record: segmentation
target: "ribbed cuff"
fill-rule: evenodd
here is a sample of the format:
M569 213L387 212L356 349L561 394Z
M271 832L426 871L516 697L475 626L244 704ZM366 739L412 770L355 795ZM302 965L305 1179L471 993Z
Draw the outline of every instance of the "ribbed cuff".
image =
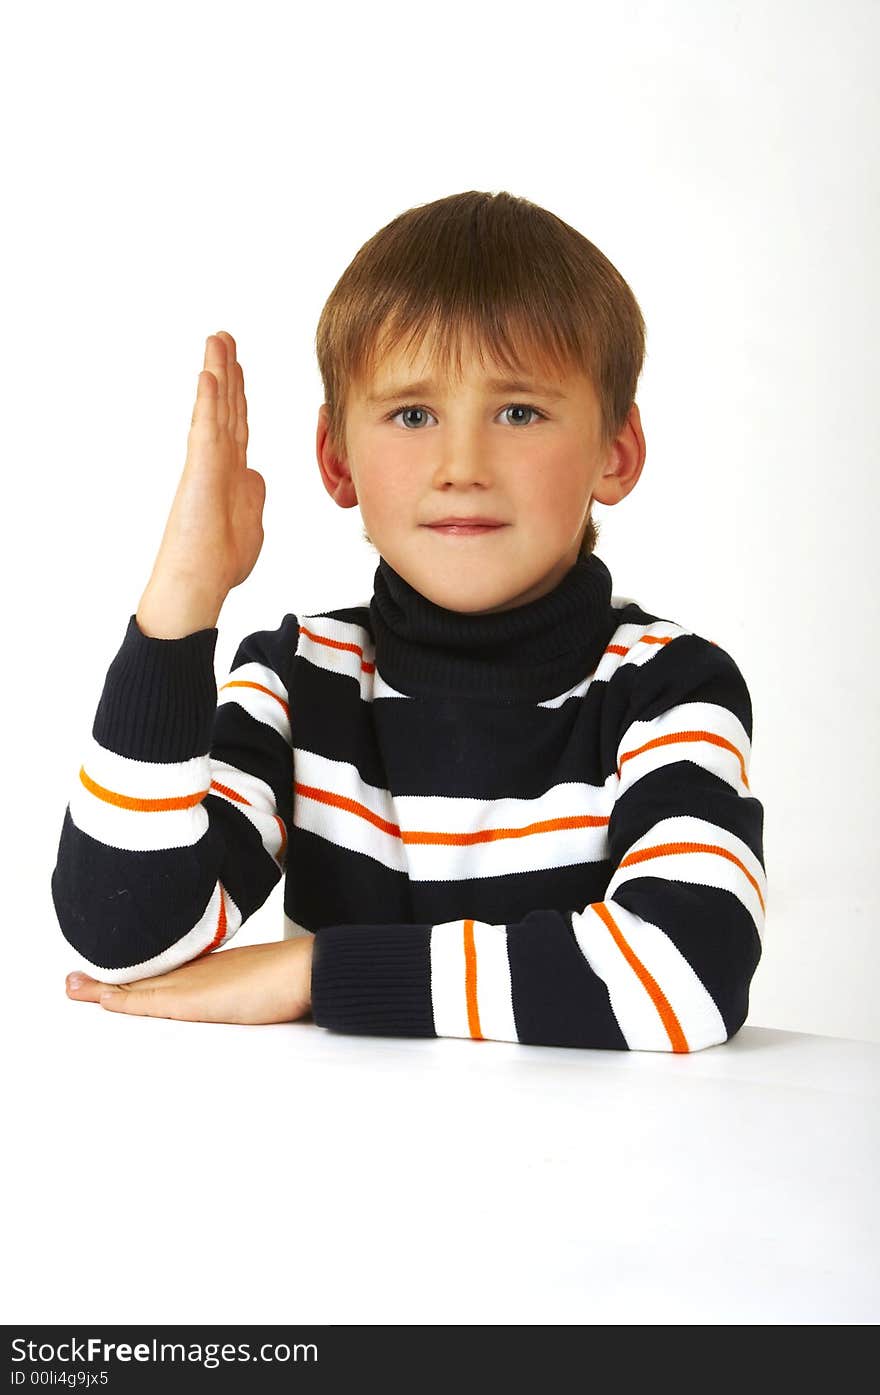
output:
M153 762L173 762L186 760L209 751L217 698L214 655L218 633L216 626L180 638L164 639L144 635L132 614L121 646L108 671L92 729L92 737L104 747L129 758Z
M313 947L311 974L312 1019L318 1025L340 1031L382 1035L435 1036L430 984L430 925L340 925L318 928Z

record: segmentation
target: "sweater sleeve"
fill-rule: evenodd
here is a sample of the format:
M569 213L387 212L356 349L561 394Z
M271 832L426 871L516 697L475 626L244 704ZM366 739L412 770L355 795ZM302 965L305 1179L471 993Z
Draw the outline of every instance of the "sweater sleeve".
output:
M263 903L284 872L292 817L293 769L287 678L299 631L297 617L288 613L277 629L252 633L239 644L228 677L218 691L214 671L216 627L171 640L147 637L132 614L121 646L108 671L78 779L65 812L50 886L62 935L102 981L117 983L167 972L228 942L243 922Z
M317 1025L350 1032L420 1036L453 1036L547 1045L689 1052L724 1042L737 1032L747 1017L749 985L760 958L766 899L762 805L750 790L748 776L752 731L751 701L744 679L731 656L707 639L684 650L673 643L640 668L618 728L615 795L607 826L607 855L612 871L603 899L581 907L532 909L515 923L494 924L465 917L441 924L326 926L317 931L312 961L312 1014Z

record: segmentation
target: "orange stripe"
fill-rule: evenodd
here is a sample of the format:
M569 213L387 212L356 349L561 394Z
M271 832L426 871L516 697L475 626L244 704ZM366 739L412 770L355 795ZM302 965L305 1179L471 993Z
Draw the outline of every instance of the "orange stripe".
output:
M358 815L371 823L380 830L399 837L401 833L399 826L382 818L357 801L319 788L295 782L294 787L295 793Z
M278 861L284 858L287 841L287 830L283 818L277 813L273 815L279 828L281 835L281 843L277 856Z
M306 635L315 642L333 648L350 651L359 655L361 660L361 667L364 672L371 673L375 671L375 664L369 661L364 660L362 647L352 642L345 642L329 638L312 631L301 624L299 632Z
M208 790L185 796L149 799L141 799L124 795L101 786L91 779L81 766L79 779L94 796L114 806L141 812L164 812L193 807L202 802L205 796L214 788L232 800L252 808L252 803L234 790L216 781L212 781ZM277 856L279 860L283 855L287 840L287 832L282 817L274 815L282 834L282 845Z
M250 688L262 692L275 699L281 706L289 719L290 712L288 703L269 688L259 683L246 680L230 680L220 686L221 693L225 688L242 687Z
M218 781L212 781L211 789L216 790L230 799L253 809L253 804L238 792ZM276 857L279 861L283 858L287 840L287 831L283 820L279 814L272 812L281 832L282 842Z
M467 846L499 840L525 837L540 833L555 832L564 829L607 826L610 817L584 815L562 817L534 822L519 828L494 828L465 833L439 833L423 831L413 831L401 833L402 842L417 844L443 844L453 846Z
M251 802L238 792L229 787L224 785L216 780L212 780L210 789L218 791L230 799L242 804L252 807Z
M624 856L619 863L620 868L639 863L639 862L661 856L699 852L712 853L726 858L739 867L754 888L760 902L762 911L765 911L765 904L757 881L737 856L722 846L705 843L687 842L671 842L638 850Z
M79 777L84 786L97 798L117 807L145 812L156 812L191 808L202 802L209 790L203 790L192 794L175 797L142 799L124 795L99 785L86 772L81 766Z
M675 1012L654 978L638 958L625 939L612 917L605 902L592 903L592 907L606 925L619 949L651 998L665 1028L674 1052L689 1052L689 1047L686 1038Z
M477 959L475 947L473 919L465 919L463 923L465 966L465 984L469 1030L472 1038L484 1039L481 1032L477 998Z
M518 828L501 828L481 830L469 833L458 833L423 831L402 832L399 826L383 818L356 800L316 787L295 782L295 793L358 815L381 830L399 838L404 843L455 846L466 846L509 838L525 837L535 833L554 832L567 828L608 826L609 816L570 816L540 821Z
M706 741L734 752L740 763L743 782L749 788L744 758L739 749L731 742L715 733L701 730L692 730L672 733L650 740L641 746L625 753L620 759L618 766L618 775L621 771L624 762L650 749L680 742Z
M218 927L211 943L193 957L197 958L209 953L222 942L226 935L227 927L227 921L224 890L222 884L218 882L220 894L220 906L218 920Z

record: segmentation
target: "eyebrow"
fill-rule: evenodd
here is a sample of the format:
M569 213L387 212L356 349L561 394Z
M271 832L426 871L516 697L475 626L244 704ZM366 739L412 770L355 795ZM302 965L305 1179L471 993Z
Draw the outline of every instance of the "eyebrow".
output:
M547 398L556 400L564 398L566 394L558 390L518 379L494 378L485 381L485 388L490 391L523 391ZM367 395L366 402L372 406L427 393L437 392L437 385L431 380L423 380L403 385L398 388L390 388L378 394Z

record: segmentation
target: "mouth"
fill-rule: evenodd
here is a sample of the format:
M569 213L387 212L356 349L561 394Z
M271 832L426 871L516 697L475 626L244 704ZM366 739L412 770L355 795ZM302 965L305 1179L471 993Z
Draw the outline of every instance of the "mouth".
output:
M472 522L462 520L428 525L424 525L434 532L452 536L476 536L500 531L508 525L503 523L485 522Z

